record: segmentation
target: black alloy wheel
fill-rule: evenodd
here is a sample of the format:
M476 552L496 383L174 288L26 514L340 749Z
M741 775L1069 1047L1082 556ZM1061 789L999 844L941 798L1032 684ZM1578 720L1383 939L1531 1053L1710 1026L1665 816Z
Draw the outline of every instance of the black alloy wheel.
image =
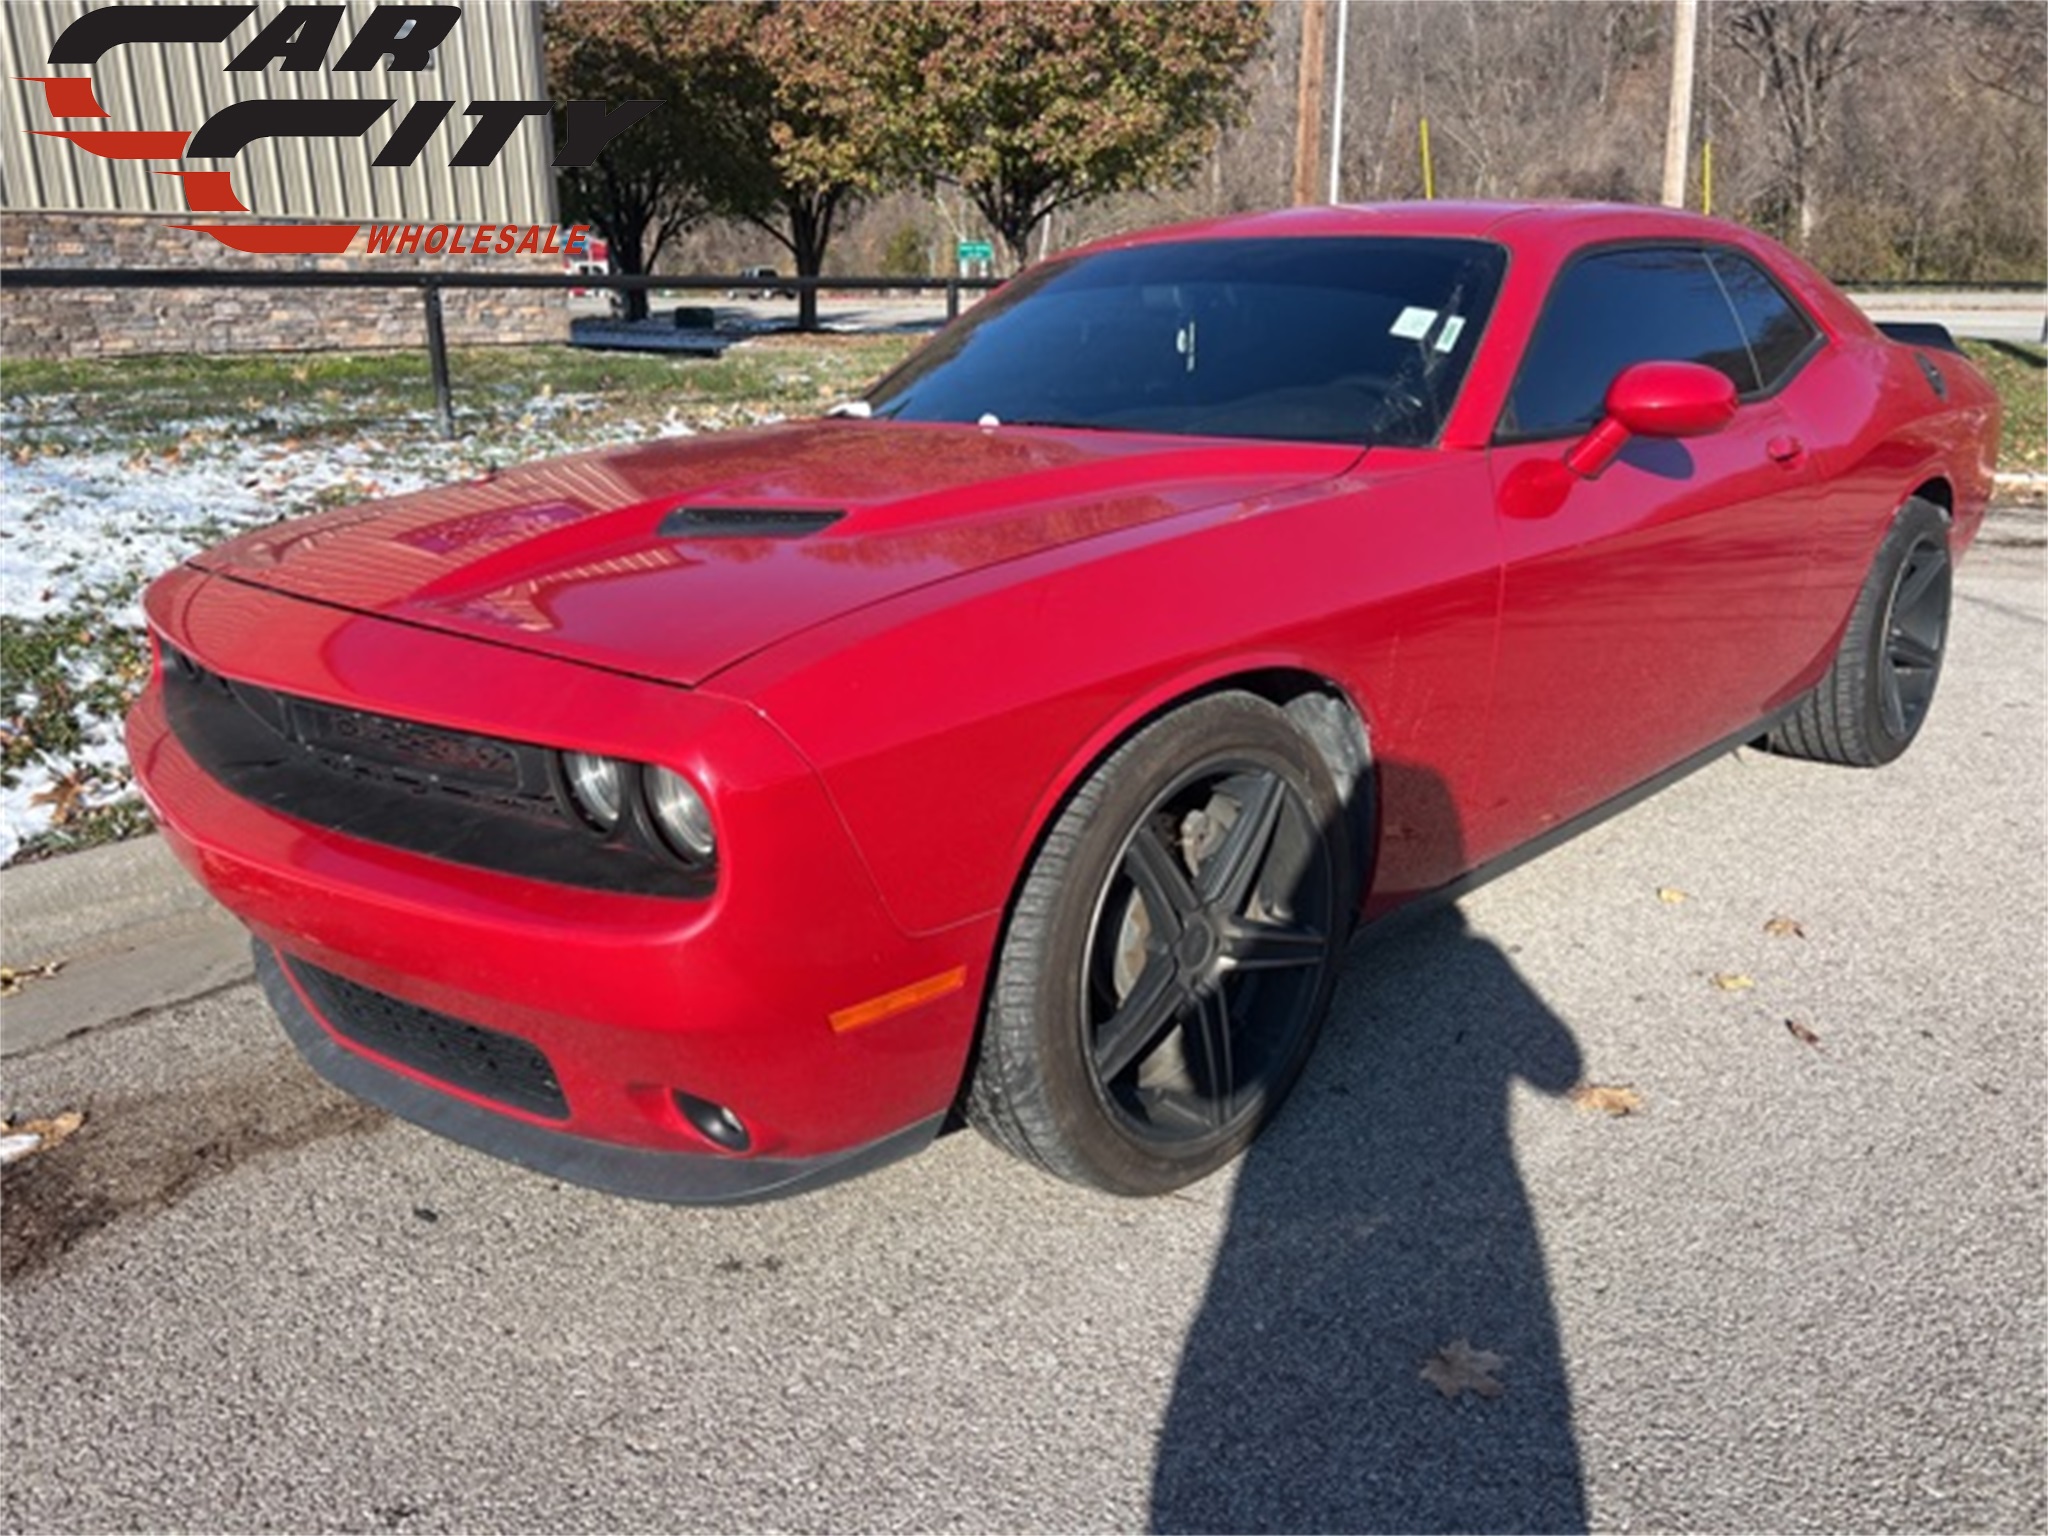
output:
M1953 577L1948 517L1935 503L1913 496L1901 508L1877 552L1853 606L1834 659L1824 677L1767 736L1765 745L1783 755L1851 766L1874 767L1894 761L1911 743L1927 719L1942 667L1951 616Z
M1336 918L1332 862L1303 795L1272 769L1207 763L1162 794L1140 819L1099 896L1077 1000L1096 1091L1130 1136L1166 1149L1211 1139L1254 1109L1266 1086L1313 1031L1319 980Z
M1198 700L1140 732L1088 778L1047 836L1019 892L1003 945L967 1106L974 1123L1001 1146L1068 1179L1127 1195L1162 1193L1202 1177L1237 1156L1271 1117L1299 1074L1326 1013L1356 904L1344 805L1321 757L1275 706L1242 694L1219 694Z
M1909 740L1918 730L1931 704L1943 657L1952 597L1951 565L1944 540L1925 533L1916 539L1899 563L1886 606L1883 662L1879 672L1879 702L1884 729L1891 738Z

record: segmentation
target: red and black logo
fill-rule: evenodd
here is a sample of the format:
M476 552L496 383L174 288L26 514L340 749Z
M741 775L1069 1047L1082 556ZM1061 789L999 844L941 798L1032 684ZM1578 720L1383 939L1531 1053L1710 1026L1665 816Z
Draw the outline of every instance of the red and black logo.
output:
M101 158L130 161L225 161L264 139L368 138L398 103L389 99L250 99L231 103L208 117L196 130L112 127L33 129ZM432 67L434 50L455 30L463 8L454 4L379 4L330 65L326 62L347 8L341 4L291 4L264 26L225 66L233 74L271 69L359 74L381 65L413 74ZM113 49L130 45L222 45L256 10L245 4L113 5L90 11L65 29L47 59L51 67L92 66ZM553 226L479 225L465 244L463 226L379 227L368 241L371 251L554 253L563 249ZM242 252L339 255L349 249L362 225L337 223L196 223L183 226ZM562 104L564 135L551 160L554 167L588 167L614 139L662 105L661 101L579 99ZM457 168L492 165L528 118L551 119L557 104L543 100L472 100L462 114L471 121L446 163ZM391 124L370 164L402 168L414 165L446 122L457 102L422 99ZM20 77L43 86L45 110L54 121L110 120L87 74ZM189 211L197 214L250 212L233 189L231 170L215 167L157 171L180 179Z

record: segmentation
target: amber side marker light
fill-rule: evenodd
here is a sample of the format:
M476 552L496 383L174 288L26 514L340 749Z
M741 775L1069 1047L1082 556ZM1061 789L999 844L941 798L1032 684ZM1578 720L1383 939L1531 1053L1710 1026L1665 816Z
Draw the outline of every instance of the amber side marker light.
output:
M835 1032L845 1032L867 1026L958 990L964 986L967 968L963 965L829 1014L829 1023Z

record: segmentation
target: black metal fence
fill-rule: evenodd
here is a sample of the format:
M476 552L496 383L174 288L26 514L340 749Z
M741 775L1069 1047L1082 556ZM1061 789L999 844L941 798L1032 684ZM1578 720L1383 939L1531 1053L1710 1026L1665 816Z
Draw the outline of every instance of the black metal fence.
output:
M314 271L298 270L258 271L184 268L22 268L0 270L0 287L85 288L364 288L420 291L438 421L445 437L456 435L441 294L446 289L514 289L714 291L768 291L781 296L823 291L864 293L945 292L948 321L960 314L962 293L992 290L1003 282L997 278L812 277L743 275L588 275L547 273Z

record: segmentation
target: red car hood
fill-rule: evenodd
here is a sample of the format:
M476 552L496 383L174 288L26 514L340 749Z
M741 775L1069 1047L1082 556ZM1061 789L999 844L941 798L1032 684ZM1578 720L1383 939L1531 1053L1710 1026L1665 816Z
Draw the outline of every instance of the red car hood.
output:
M1357 448L833 420L697 439L673 439L535 464L481 480L305 518L244 536L195 558L204 570L329 604L688 685L788 635L859 607L984 566L1206 506L1245 501L1338 474L1359 456ZM843 513L823 527L789 519L800 513ZM757 534L763 516L778 527L776 537Z

